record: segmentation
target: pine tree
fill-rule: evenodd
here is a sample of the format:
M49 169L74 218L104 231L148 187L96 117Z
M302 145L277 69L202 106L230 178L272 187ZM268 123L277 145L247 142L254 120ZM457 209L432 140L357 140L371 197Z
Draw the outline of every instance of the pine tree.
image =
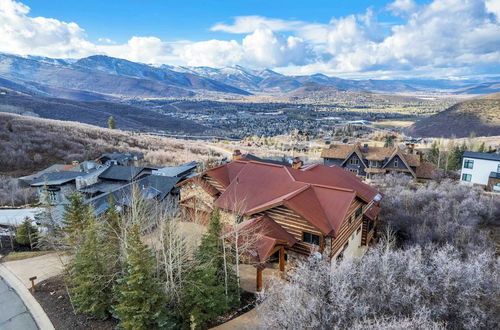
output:
M431 146L431 148L428 154L428 160L433 163L436 164L438 164L440 151L439 147L436 141L434 141Z
M111 302L112 292L111 292L113 281L107 276L106 269L106 252L103 246L103 239L99 237L100 227L93 218L87 224L82 234L85 238L79 247L74 258L69 265L68 270L69 275L68 280L73 303L79 312L91 314L102 319L107 318Z
M124 277L119 279L114 291L117 304L114 308L114 313L120 322L119 327L123 329L154 329L164 327L167 322L165 315L165 295L161 284L155 276L155 260L150 250L141 240L138 226L135 224L129 234L128 248L127 249L128 256L125 263Z
M183 290L182 303L182 310L185 326L194 324L198 327L203 328L207 326L211 321L239 303L239 290L235 273L230 266L232 263L224 252L223 242L221 238L222 225L220 221L220 215L218 211L213 212L207 232L203 237L196 255L196 265L187 277L187 283Z
M83 195L76 191L67 197L69 203L64 205L63 224L64 226L63 231L68 235L66 240L70 247L76 250L77 246L81 243L82 238L82 234L89 220L94 217L92 208L87 204L84 203Z
M7 131L11 132L11 133L13 132L13 128L12 123L10 120L8 123L7 121L6 127Z
M107 261L106 263L107 267L107 272L111 278L116 279L121 275L121 270L122 266L121 261L121 220L120 215L117 210L111 193L108 199L108 207L105 212L103 218L103 234L105 238L103 243Z
M458 145L454 145L449 154L449 169L454 170L460 169L461 165L461 158L463 153L461 151L459 146Z
M483 153L486 151L485 143L483 142L482 142L479 147L477 151Z
M113 129L117 128L116 127L116 123L115 120L113 116L110 116L108 119L108 128Z
M25 219L21 225L17 227L16 232L16 242L22 245L29 245L31 250L34 246L35 246L38 240L38 231L36 227L31 224L31 220L29 218L25 218Z

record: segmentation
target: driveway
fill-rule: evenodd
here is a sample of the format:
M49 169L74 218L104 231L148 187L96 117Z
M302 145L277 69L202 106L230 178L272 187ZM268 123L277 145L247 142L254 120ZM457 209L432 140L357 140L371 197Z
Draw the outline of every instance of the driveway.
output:
M44 280L62 273L64 269L63 263L68 262L68 257L64 255L59 257L57 253L53 253L45 255L27 259L12 261L2 263L5 267L17 277L27 289L31 287L30 277L36 276L37 278L36 282L38 283Z

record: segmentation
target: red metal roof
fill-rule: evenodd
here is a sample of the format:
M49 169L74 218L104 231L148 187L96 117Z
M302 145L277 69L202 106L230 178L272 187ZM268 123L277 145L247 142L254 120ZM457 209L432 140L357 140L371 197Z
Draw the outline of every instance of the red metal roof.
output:
M321 165L313 166L302 169L295 169L283 166L245 160L238 160L205 172L205 174L215 179L225 186L226 190L216 201L216 206L240 214L251 215L279 205L285 205L306 219L326 235L333 234L338 231L351 202L357 197L369 202L380 192L364 183L353 174L336 167L329 167Z
M380 206L376 205L372 205L369 210L365 213L366 216L372 220L375 220L378 215L379 214L381 209Z
M268 216L265 215L245 221L240 224L238 230L239 234L240 244L250 243L251 247L249 248L256 253L251 256L260 262L263 262L269 258L275 248L276 244L280 244L290 246L294 245L297 241L294 237Z

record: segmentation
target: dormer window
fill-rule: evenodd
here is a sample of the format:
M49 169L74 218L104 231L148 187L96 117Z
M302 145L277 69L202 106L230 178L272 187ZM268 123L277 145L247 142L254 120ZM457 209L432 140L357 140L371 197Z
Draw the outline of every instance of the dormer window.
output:
M353 165L358 165L359 163L359 159L355 157L354 157L350 159L350 164Z

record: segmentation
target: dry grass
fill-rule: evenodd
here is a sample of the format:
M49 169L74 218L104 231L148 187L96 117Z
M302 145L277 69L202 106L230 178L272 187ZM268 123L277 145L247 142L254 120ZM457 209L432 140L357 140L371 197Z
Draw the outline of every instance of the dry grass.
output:
M11 252L7 255L2 258L2 262L21 260L36 257L52 253L55 251L25 251L23 252Z
M90 125L73 122L59 121L22 116L0 112L0 163L0 174L12 176L26 175L45 168L55 163L69 163L73 160L83 161L96 158L103 153L116 151L123 152L139 152L144 154L145 160L149 165L156 166L176 165L194 160L202 162L212 160L221 156L220 154L207 147L203 142L191 140L181 140L140 134L132 132L102 128Z

